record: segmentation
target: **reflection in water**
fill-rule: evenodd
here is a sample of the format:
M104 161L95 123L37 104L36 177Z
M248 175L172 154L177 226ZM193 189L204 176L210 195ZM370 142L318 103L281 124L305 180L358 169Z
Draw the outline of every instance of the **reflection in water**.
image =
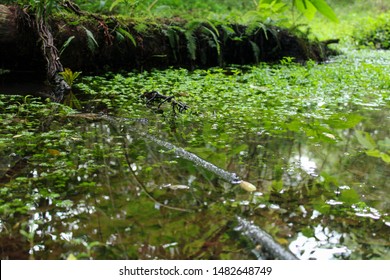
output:
M145 259L164 258L218 258L228 253L230 258L257 258L250 244L244 246L228 224L234 222L236 212L245 215L287 247L300 259L369 258L387 254L384 248L388 245L389 223L387 219L389 211L388 180L390 175L388 167L378 159L370 157L357 147L353 129L339 130L337 140L305 139L300 133L286 131L286 135L254 134L247 132L245 139L230 139L229 146L243 148L226 150L223 146L205 155L200 148L191 148L200 152L204 158L229 170L238 172L243 179L256 183L257 191L252 194L244 193L206 169L178 156L169 149L164 149L139 134L126 131L124 141L123 130L118 131L107 124L97 122L80 126L80 136L66 144L70 152L64 155L69 169L64 189L58 185L64 178L55 176L48 178L49 174L60 174L58 168L32 165L30 183L38 185L31 190L35 201L30 207L31 216L21 224L23 234L28 241L29 253L32 258L72 258L75 254L79 258L141 258ZM372 134L376 141L384 137L383 131L389 124L389 118L381 127L377 126ZM38 187L42 179L45 185L51 185L49 194ZM357 128L372 131L366 123L361 123ZM185 209L188 213L167 209L161 206ZM87 157L81 158L84 149L92 150ZM170 135L162 131L161 135L169 139ZM185 142L178 142L176 146L185 146ZM224 153L223 163L218 158ZM203 126L198 126L200 133ZM2 222L3 233L5 226Z
M297 237L294 241L290 243L289 248L299 259L306 260L314 259L321 260L326 260L335 258L342 259L346 259L350 256L352 251L346 246L341 245L342 234L338 233L334 231L330 232L327 228L323 229L320 225L315 228L316 233L315 237L305 237L302 233L298 233Z
M383 98L376 102L369 97L350 104L355 89L344 89L346 93L339 96L339 108L327 108L326 95L320 95L300 108L290 109L298 100L287 100L290 104L276 101L281 92L271 90L261 93L237 91L225 106L245 106L250 115L253 104L264 107L264 115L253 114L246 118L241 115L222 116L223 110L217 110L211 115L201 111L206 116L197 121L187 121L187 115L180 119L168 119L150 114L150 125L138 122L121 124L117 127L105 121L85 120L56 116L44 123L36 136L31 130L2 138L0 153L1 212L0 229L1 258L73 259L256 259L258 248L235 230L237 216L243 217L266 232L284 248L289 248L300 259L390 259L389 245L390 224L389 220L390 200L389 186L390 170L388 161L390 113ZM214 173L171 149L176 147L191 152L216 167ZM248 193L229 182L233 173L256 186L256 192ZM28 123L29 118L22 116L7 121L19 124ZM235 101L241 93L251 100L243 104ZM164 140L160 145L146 134ZM268 108L276 105L289 108L283 110ZM316 108L326 113L315 115Z
M388 226L378 228L378 224L383 223L381 217L389 211L385 204L375 204L378 194L366 190L371 184L387 186L382 179L387 169L379 167L382 163L354 150L349 141L353 141L353 130L341 132L348 141L340 140L336 143L304 142L300 135L290 135L275 137L257 135L255 139L249 134L244 153L239 151L229 155L230 170L239 170L244 178L257 183L258 191L251 197L219 179L213 174L167 150L162 150L152 142L145 141L136 134L126 134L128 154L132 162L127 165L123 155L123 136L114 132L107 124L95 123L82 127L84 140L81 145L68 143L73 148L72 155L85 148L92 149L93 156L83 159L73 155L70 159L77 170L66 185L75 194L67 199L58 200L56 196L41 193L39 188L32 189L38 203L31 206L32 216L26 223L26 235L30 241L30 255L36 258L68 258L67 250L81 258L110 258L114 256L121 258L208 258L218 253L219 246L230 248L232 252L244 249L234 239L222 242L219 231L222 227L224 236L232 235L220 222L234 221L234 212L240 209L283 244L290 240L289 249L300 259L352 258L353 251L344 240L363 239L369 242L364 235L360 236L358 231L351 238L350 229L362 224L373 224L369 220L376 220L375 230L379 237L388 232ZM52 171L45 168L35 167L31 170L33 179L39 180ZM161 205L186 208L194 213L180 214L165 210ZM229 258L252 258L241 251L231 254ZM343 217L338 214L338 209L351 209L351 216ZM217 163L219 153L217 149L208 159ZM155 198L154 202L144 195L143 187ZM364 201L372 206L361 205L360 194L364 194ZM376 187L374 191L383 194L386 190ZM50 192L59 193L54 184ZM233 147L242 144L238 142L229 144ZM372 171L368 175L366 167ZM348 192L352 197L343 195ZM360 164L364 158L365 165Z

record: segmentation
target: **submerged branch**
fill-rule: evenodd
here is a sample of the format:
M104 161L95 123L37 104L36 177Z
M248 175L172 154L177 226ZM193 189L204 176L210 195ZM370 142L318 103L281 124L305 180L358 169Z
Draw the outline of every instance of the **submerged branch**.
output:
M185 150L169 142L159 139L154 136L142 131L140 131L130 125L126 125L131 119L117 118L105 115L91 114L77 114L71 115L68 117L81 118L96 121L100 120L105 121L114 126L119 131L121 126L145 139L150 141L169 150L173 150L176 155L206 169L215 174L222 179L234 184L239 184L244 189L248 191L253 191L254 186L247 182L242 180L234 173L229 172L212 164L202 159L196 155ZM268 234L260 228L252 224L248 221L240 217L237 217L238 225L236 228L242 235L251 240L256 244L261 245L262 250L268 259L294 260L298 259L290 252L279 244ZM126 151L128 150L128 143L125 136L124 144L125 158L130 170L138 183L149 198L157 204L170 209L188 212L193 212L189 209L186 209L165 205L156 200L147 190L145 186L142 182L136 175L131 168L131 161Z
M204 168L215 174L222 179L233 184L249 184L242 180L234 173L224 170L190 152L187 151L169 142L159 139L154 136L147 133L139 130L129 125L126 125L126 129L127 129L133 133L137 134L143 138L153 142L169 150L173 150L178 157L188 160L199 166ZM116 118L109 116L105 115L93 114L75 114L70 116L92 120L102 120L106 121L115 126L122 125L129 121L129 119L121 118Z
M297 260L298 258L287 249L284 248L272 238L269 234L264 231L259 227L255 225L243 218L237 216L238 226L236 230L241 232L241 234L249 238L252 242L256 244L261 245L262 251L264 251L267 256L267 259L292 260Z
M171 143L157 138L156 137L145 132L140 131L130 126L126 126L130 131L139 135L146 139L155 143L158 145L163 147L169 150L173 150L178 157L188 160L206 169L215 174L224 180L229 182L232 184L239 184L243 181L235 174L237 173L232 173L220 168L209 162L201 158L194 154L187 151L182 148L178 147ZM106 116L100 116L100 118L109 122L114 125L118 125L119 120L112 117Z

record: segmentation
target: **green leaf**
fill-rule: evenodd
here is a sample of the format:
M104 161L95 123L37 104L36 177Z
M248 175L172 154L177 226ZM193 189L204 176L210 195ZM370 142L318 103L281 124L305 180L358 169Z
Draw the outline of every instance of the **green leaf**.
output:
M130 40L133 44L135 47L137 44L135 38L133 37L131 33L130 33L124 29L122 28L118 28L117 31L122 35Z
M361 131L356 130L355 133L355 135L358 141L365 149L370 150L374 150L376 146L376 144L374 140L372 138L369 133Z
M381 158L384 162L389 163L390 163L390 155L385 153L381 153Z
M378 158L381 158L384 162L389 163L390 163L390 155L386 153L380 151L376 149L374 150L370 150L366 151L366 153L369 157L370 156Z
M353 189L345 189L347 190L343 190L340 195L340 200L348 204L352 204L360 202L360 197L358 193Z
M99 48L99 46L93 34L90 30L85 27L83 27L86 32L87 36L87 43L88 47L93 54L98 46Z
M258 45L254 42L251 40L249 40L249 42L251 45L253 52L253 54L255 58L256 63L258 63L260 59L260 49Z
M311 227L307 226L307 227L302 229L301 231L304 236L310 238L310 237L314 237L314 231Z
M320 13L330 20L334 22L339 22L339 21L336 15L331 7L323 0L308 0Z
M336 129L346 129L354 127L358 124L360 123L363 118L361 115L357 114L348 114L338 113L333 115L325 122L328 124L333 128Z
M66 48L67 48L70 43L75 37L76 36L70 36L64 43L60 50L60 57L61 55Z
M114 1L111 5L109 9L109 11L111 11L119 4L125 1L123 0L118 0Z
M193 35L193 31L191 30L189 30L185 32L185 36L187 40L187 47L190 57L192 60L196 60L196 49L197 47L196 43L196 39Z
M218 40L217 34L216 34L210 29L204 26L203 25L203 29L209 33L212 37L216 47L218 56L219 56L221 52L220 48L220 44Z
M308 20L312 20L314 17L317 10L309 1L303 0L295 0L294 2L295 6Z

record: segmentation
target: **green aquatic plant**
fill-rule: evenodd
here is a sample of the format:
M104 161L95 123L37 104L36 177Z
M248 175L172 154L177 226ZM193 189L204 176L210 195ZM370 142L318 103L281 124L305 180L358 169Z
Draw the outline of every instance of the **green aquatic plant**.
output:
M301 234L312 237L323 229L324 233L343 236L335 246L333 237L320 241L329 248L344 246L351 252L341 257L346 259L386 258L386 244L388 237L389 210L384 201L388 200L388 164L369 153L388 153L389 99L389 54L364 51L349 52L322 65L311 61L303 66L286 57L278 64L266 64L190 70L177 68L158 70L106 73L100 76L84 76L74 80L73 87L83 94L83 117L75 117L75 112L67 106L42 100L34 97L0 96L1 118L0 135L0 216L9 232L0 235L20 237L26 244L45 246L45 250L31 250L35 259L66 258L116 259L121 258L200 258L252 258L247 241L232 231L230 225L237 215L248 218L286 246ZM230 173L234 172L250 185L242 184L250 193L225 181L221 176L175 153L172 147L179 147ZM173 115L169 103L160 114L150 109L140 94L158 90L164 98L172 96L190 107L184 113ZM34 216L38 227L31 236L23 222ZM104 117L105 113L123 121L115 126L94 116ZM5 180L4 174L14 174ZM176 209L189 209L185 213ZM217 240L208 247L210 240Z
M356 137L358 141L363 147L365 149L365 153L369 156L382 159L385 163L390 163L390 140L387 136L384 140L380 140L377 142L371 137L370 133L357 130L355 132Z
M64 104L72 108L79 109L81 109L81 105L80 102L76 96L73 92L72 88L75 81L79 76L82 72L74 72L70 69L69 68L65 68L63 72L60 72L60 74L64 79L64 80L71 88L70 92L65 96L64 100Z
M66 83L70 86L72 87L76 79L80 76L81 72L74 72L69 68L65 68L63 72L60 72L60 74L63 78Z

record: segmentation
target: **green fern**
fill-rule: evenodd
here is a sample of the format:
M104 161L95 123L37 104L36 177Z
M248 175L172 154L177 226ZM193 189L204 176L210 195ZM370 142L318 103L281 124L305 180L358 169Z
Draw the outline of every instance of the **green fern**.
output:
M257 64L260 60L260 49L258 45L256 44L258 43L256 43L251 40L249 40L250 43L252 48L253 54L256 62Z
M122 28L118 27L120 28L117 28L117 32L124 37L129 39L133 44L136 48L137 44L136 41L132 34L126 30Z
M219 36L219 32L217 27L211 22L207 20L203 23L207 23L217 36ZM204 28L204 25L203 26Z
M268 34L267 34L269 30L268 29L266 25L259 21L252 21L247 27L245 31L245 35L249 36L257 34L260 30L263 30L264 35L267 40L268 40Z
M221 53L221 49L219 41L216 33L215 33L210 29L204 26L202 26L203 31L204 30L211 35L213 40L208 42L211 47L216 47L218 56L220 57ZM211 41L214 44L210 44Z
M212 41L209 40L209 46L216 47L219 58L221 53L221 48L219 40L218 41L219 33L218 28L211 22L207 20L206 21L197 19L188 22L185 26L186 30L184 34L187 40L187 48L191 59L196 61L196 52L197 46L196 37L194 36L195 32L199 30L204 33L211 35Z
M180 37L179 36L178 31L182 29L181 28L177 28L174 26L171 27L165 30L163 30L163 32L168 38L169 44L171 48L174 58L175 61L177 61L177 51L179 44Z
M64 43L60 50L60 51L59 55L61 56L64 51L69 45L71 41L76 37L74 36L70 36Z
M83 26L84 29L86 33L87 37L87 45L89 49L93 54L99 46L93 34L90 30Z
M197 30L198 30L202 23L202 21L196 19L187 23L185 26L186 31L184 33L185 36L187 41L187 47L190 57L192 60L196 60L196 53L197 45L196 38L194 35Z
M226 42L228 38L233 38L236 33L232 27L225 24L220 24L219 27L220 27L222 31L222 35L218 37L222 38L222 39L224 43Z
M194 30L187 30L184 34L187 40L187 47L190 57L192 60L196 60L196 50L197 48L196 39L194 36Z

